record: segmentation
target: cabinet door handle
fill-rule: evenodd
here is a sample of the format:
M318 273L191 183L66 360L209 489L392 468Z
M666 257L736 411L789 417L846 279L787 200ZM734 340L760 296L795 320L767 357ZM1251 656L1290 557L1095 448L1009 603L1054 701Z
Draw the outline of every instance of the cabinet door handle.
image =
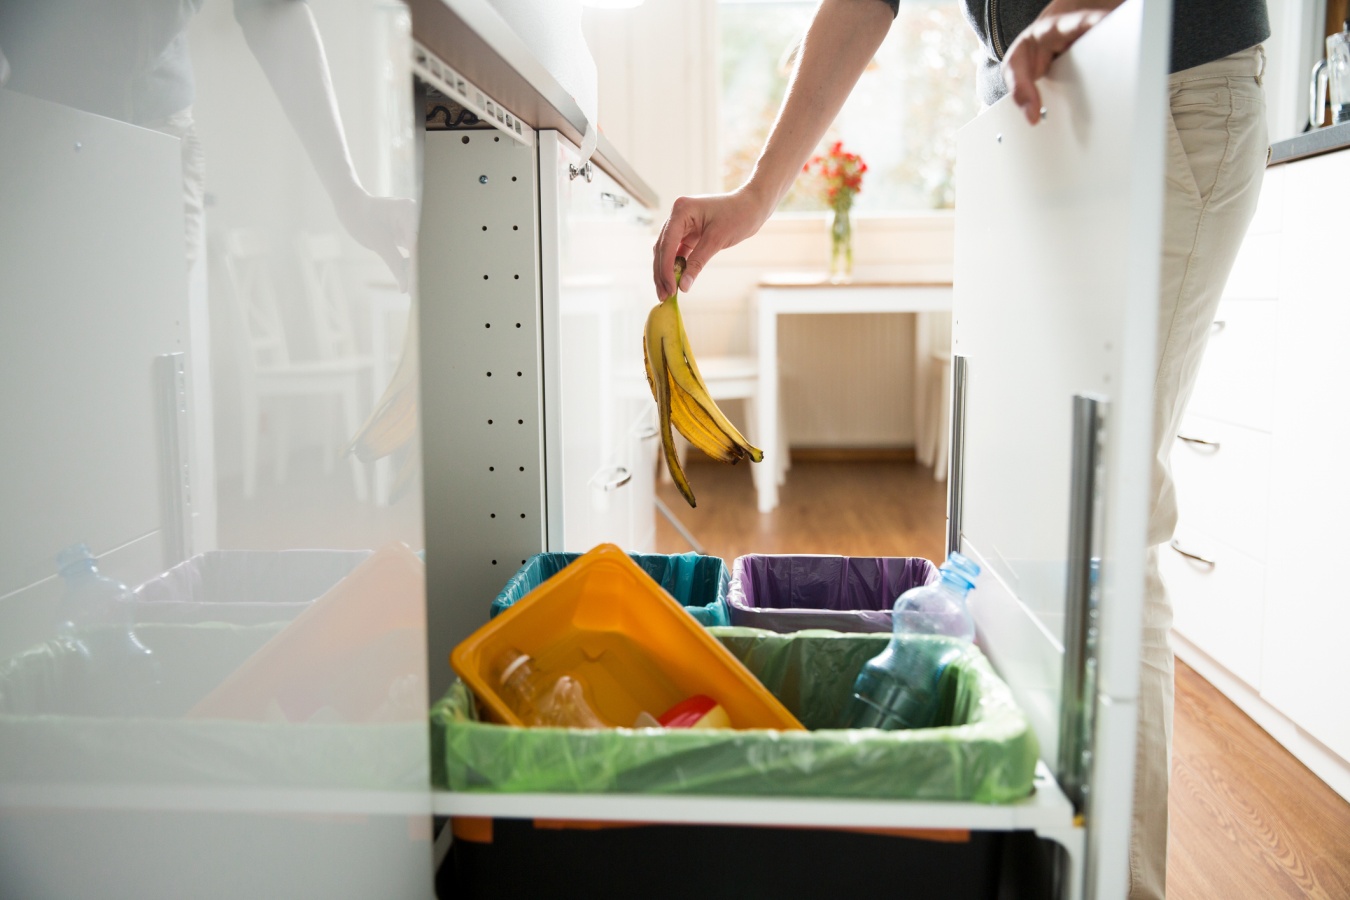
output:
M1182 434L1176 434L1178 440L1192 444L1212 448L1215 453L1220 449L1221 445L1220 441L1214 441L1186 435Z
M652 425L648 425L635 431L635 436L641 441L645 441L653 439L659 436L660 432L659 427Z
M1205 557L1182 548L1177 540L1173 538L1169 545L1175 552L1187 558L1206 565L1211 569L1216 568L1217 564L1214 560Z
M1211 324L1211 332L1214 336L1225 330L1226 326L1226 320L1220 320L1216 319Z
M611 192L602 192L600 196L602 202L606 203L617 209L627 206L629 202L629 197Z
M587 183L592 182L594 175L593 165L589 162L579 167L574 164L569 163L568 168L569 181L574 180L579 177L583 177Z
M632 474L626 467L616 466L592 477L590 485L604 492L611 492L627 484L632 479ZM608 476L607 480L600 480L602 476Z

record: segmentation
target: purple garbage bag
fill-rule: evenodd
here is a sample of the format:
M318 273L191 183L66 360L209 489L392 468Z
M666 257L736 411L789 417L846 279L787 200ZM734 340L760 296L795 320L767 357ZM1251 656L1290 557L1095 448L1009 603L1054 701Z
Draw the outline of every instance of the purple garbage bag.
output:
M927 559L894 557L854 557L823 555L753 555L736 558L727 597L732 624L786 633L809 629L828 629L847 632L889 632L892 628L892 608L897 597L910 588L930 583L938 578L938 568Z

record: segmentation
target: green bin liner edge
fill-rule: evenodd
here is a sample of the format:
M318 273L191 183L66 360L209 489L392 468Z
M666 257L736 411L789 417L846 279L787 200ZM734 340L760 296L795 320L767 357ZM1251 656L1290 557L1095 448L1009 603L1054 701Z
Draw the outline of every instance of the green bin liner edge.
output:
M479 721L472 693L459 681L431 709L432 775L435 786L458 791L592 793L628 793L822 797L1007 803L1030 795L1039 748L1027 718L979 650L970 645L943 675L945 726L904 731L830 729L862 664L885 648L889 635L809 631L786 635L739 626L710 629L810 730L804 732L703 730L517 728ZM926 638L935 657L950 645L950 638Z

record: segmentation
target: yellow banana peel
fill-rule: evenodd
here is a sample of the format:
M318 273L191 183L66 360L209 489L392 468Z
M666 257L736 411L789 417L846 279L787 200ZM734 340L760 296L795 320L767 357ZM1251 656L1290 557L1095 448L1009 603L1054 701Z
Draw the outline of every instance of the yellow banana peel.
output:
M685 258L677 257L675 265L676 291L650 311L644 328L643 348L647 378L658 407L661 436L666 464L677 487L691 507L696 507L695 498L676 453L672 426L693 445L714 459L734 464L745 457L756 463L763 460L763 452L750 444L721 411L710 396L689 346L678 304L678 286L684 270Z

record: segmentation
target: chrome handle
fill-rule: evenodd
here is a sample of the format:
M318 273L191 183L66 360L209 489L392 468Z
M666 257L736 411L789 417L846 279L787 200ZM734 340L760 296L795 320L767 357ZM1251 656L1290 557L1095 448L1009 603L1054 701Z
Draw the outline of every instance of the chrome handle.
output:
M659 436L660 430L657 426L649 425L635 431L635 436L641 441L645 441L653 439Z
M1064 656L1061 677L1060 737L1056 776L1077 812L1084 809L1091 775L1091 751L1097 688L1096 679L1098 652L1098 609L1097 576L1100 566L1098 537L1101 532L1100 473L1106 400L1092 395L1078 394L1072 398L1072 444L1070 481L1069 538L1066 560L1066 597L1063 633Z
M1177 439L1188 443L1212 448L1216 453L1220 448L1222 444L1218 441L1213 441L1186 435L1180 434L1176 434Z
M592 182L594 175L594 169L592 163L588 162L579 167L573 164L568 164L568 172L569 180L574 180L578 177L583 177L587 183Z
M1319 128L1323 126L1325 118L1325 111L1326 93L1328 88L1327 59L1320 59L1313 66L1310 78L1309 93L1309 123L1311 128Z
M961 537L963 502L965 418L968 369L968 357L955 353L951 359L951 378L952 392L949 400L951 408L947 510L947 535L946 548L948 553L961 551Z
M1168 544L1175 552L1187 558L1208 566L1212 569L1217 566L1216 561L1202 556L1182 548L1177 540L1174 539Z
M1226 327L1226 320L1216 320L1211 323L1211 333L1216 335L1224 331Z
M602 192L600 196L602 202L610 204L617 209L625 207L629 202L629 197L611 192Z
M590 481L592 486L604 492L611 492L631 482L632 474L626 467L616 466L606 472L613 474L607 481L597 481L599 473Z

